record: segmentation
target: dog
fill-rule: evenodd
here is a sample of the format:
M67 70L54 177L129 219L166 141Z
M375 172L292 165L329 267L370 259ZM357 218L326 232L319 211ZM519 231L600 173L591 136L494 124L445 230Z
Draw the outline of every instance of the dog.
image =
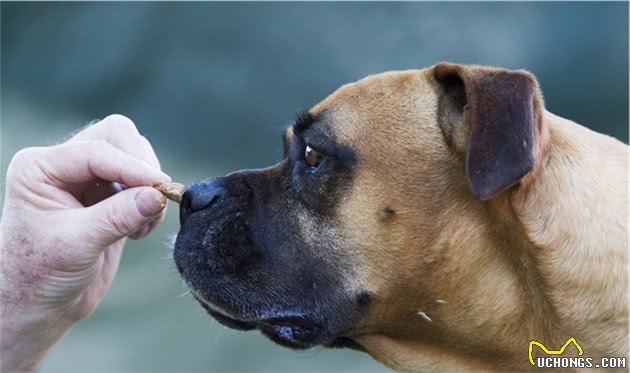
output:
M382 73L343 86L302 115L284 132L284 159L270 168L240 171L187 186L180 207L181 228L174 247L175 264L197 300L219 323L241 330L257 329L278 344L297 349L315 346L346 347L364 351L390 368L403 371L443 370L500 371L538 370L528 360L527 348L531 340L555 350L573 337L591 359L628 356L628 145L546 111L537 80L531 73L483 66L441 63L425 69ZM569 346L567 354L579 355Z

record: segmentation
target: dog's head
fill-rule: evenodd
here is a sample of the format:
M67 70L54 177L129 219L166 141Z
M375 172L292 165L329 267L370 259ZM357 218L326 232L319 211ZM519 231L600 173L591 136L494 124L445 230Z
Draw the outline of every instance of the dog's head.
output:
M299 349L319 344L329 346L353 346L357 336L381 334L397 337L422 334L437 336L441 308L465 298L463 281L466 266L475 266L479 253L467 247L467 243L490 240L483 211L484 201L494 199L519 183L535 166L537 154L541 151L534 140L539 136L541 101L534 78L527 72L444 64L421 70L383 73L344 86L304 114L284 134L284 159L267 169L241 171L188 186L181 204L181 228L174 251L177 267L203 307L221 323L239 329L257 329L277 343Z

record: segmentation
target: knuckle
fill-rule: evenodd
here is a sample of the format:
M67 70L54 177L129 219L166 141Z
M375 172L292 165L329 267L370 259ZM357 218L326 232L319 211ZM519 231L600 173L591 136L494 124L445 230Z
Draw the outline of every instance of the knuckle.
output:
M115 150L111 144L106 141L100 140L90 140L74 144L73 144L84 156L87 162L89 169L95 167L102 163L103 160Z
M129 118L123 115L119 114L111 114L102 121L112 127L112 129L120 130L132 133L138 133L137 127L133 121Z
M11 164L21 164L30 162L37 154L39 150L35 147L29 147L20 150L14 155L11 161Z
M94 161L100 155L107 154L109 150L107 142L100 140L84 140L75 142L63 144L62 146L65 151L65 154L68 156L76 157L80 155L81 159L85 159L88 163L88 165Z
M20 173L30 168L34 165L37 158L41 156L42 152L42 148L36 147L31 147L22 149L15 154L11 160L8 167L7 174L9 177Z
M89 140L76 145L83 147L88 153L88 154L96 156L100 154L105 154L113 148L107 141L101 140Z

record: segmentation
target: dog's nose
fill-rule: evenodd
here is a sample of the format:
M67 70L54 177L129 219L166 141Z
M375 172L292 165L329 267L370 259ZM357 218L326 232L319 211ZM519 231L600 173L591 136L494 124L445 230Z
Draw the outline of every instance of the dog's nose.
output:
M220 180L218 179L212 179L188 185L182 197L180 204L180 225L182 225L185 221L193 212L202 210L210 207L214 204L225 194L225 190Z

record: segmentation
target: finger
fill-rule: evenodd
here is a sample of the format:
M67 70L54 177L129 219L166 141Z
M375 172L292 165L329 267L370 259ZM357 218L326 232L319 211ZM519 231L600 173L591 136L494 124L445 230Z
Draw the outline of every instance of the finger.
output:
M160 164L156 155L147 139L139 133L133 121L123 115L113 114L98 122L85 128L85 129L78 133L69 140L70 142L94 140L100 140L108 142L114 146L135 157L142 160L159 169Z
M123 246L122 244L118 245L110 245L104 253L104 259L101 276L102 280L105 285L105 290L100 294L101 300L113 280L119 267Z
M137 188L130 188L116 194L111 197L83 210L84 217L80 220L85 223L79 226L80 234L89 238L94 248L101 249L123 238L133 234L158 217L166 205L166 199L160 192L150 187L141 187Z
M166 213L167 207L159 214L157 218L147 224L130 236L131 239L138 240L142 239L149 235L153 230L163 222Z
M144 149L145 154L153 160L149 163L156 167L161 169L161 165L157 156L151 144L148 139L144 136L140 134L140 147Z
M134 240L139 240L145 237L149 232L150 227L150 223L147 223L137 231L130 235L129 238L133 239Z
M150 223L149 225L149 229L147 233L147 235L149 234L158 226L163 222L168 208L168 204L167 203L167 207L163 210L158 218Z
M170 181L170 177L154 167L125 153L104 141L93 141L86 141L70 142L45 149L42 154L42 161L41 166L52 184L66 184L81 183L100 179L111 182L116 182L130 187L155 184Z

